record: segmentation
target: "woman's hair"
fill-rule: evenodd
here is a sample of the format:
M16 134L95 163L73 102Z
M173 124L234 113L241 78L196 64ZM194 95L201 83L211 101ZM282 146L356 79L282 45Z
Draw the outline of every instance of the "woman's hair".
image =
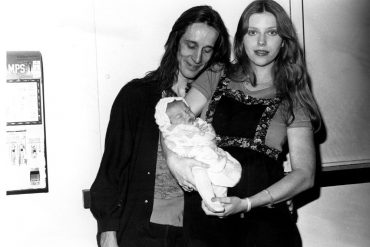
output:
M236 80L249 80L252 85L256 86L256 80L255 75L250 65L250 61L246 53L244 46L243 39L249 28L249 20L252 14L268 12L275 16L277 24L277 31L282 40L283 44L276 58L274 68L274 84L278 93L284 100L284 108L285 118L289 119L288 124L292 123L295 117L293 111L294 106L303 107L308 113L314 125L315 129L319 129L321 122L321 118L317 105L310 89L310 81L306 66L302 49L300 46L294 27L289 17L283 8L279 4L272 0L257 0L248 5L242 14L238 24L234 40L234 48L235 62L229 70L230 76Z
M179 46L179 41L189 26L195 23L204 23L211 27L213 27L219 34L214 46L214 51L211 58L204 68L205 69L209 67L209 65L216 63L223 63L228 64L229 62L231 52L228 31L223 21L218 13L209 6L198 6L190 8L186 11L178 18L173 26L165 45L165 51L160 63L160 65L158 69L149 73L145 78L152 78L159 81L161 84L161 90L169 90L177 79L179 63L178 64L177 54Z

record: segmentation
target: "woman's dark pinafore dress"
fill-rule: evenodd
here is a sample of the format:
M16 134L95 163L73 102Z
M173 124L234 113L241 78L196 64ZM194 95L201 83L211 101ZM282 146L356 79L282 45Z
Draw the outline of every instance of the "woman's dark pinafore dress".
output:
M205 119L214 126L217 136L217 145L227 151L242 164L242 175L238 184L234 187L228 189L228 196L236 196L243 198L256 194L282 178L284 174L281 156L281 151L265 146L265 139L269 125L281 101L279 97L268 99L260 99L248 96L239 90L228 89L229 79L223 76L212 98ZM223 246L264 247L270 246L278 247L301 246L299 234L295 223L285 203L280 203L271 208L265 207L256 208L247 213L234 215L221 219L214 216L206 216L201 207L201 198L197 192L185 193L184 224L184 230L187 246L207 246L212 247Z

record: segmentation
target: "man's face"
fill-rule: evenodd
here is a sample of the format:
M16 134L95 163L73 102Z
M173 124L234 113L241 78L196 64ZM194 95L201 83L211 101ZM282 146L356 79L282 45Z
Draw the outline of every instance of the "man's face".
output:
M194 23L188 27L186 31L181 38L179 42L179 46L177 54L177 58L179 63L179 77L184 77L187 79L194 79L198 74L205 66L212 57L214 45L219 35L217 31L213 28L204 23Z

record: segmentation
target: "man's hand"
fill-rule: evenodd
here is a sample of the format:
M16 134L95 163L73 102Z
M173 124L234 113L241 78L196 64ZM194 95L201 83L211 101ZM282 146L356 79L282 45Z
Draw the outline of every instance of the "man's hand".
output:
M183 158L178 156L174 153L170 151L169 152L167 156L167 163L170 170L172 174L183 189L188 192L196 189L194 178L192 172L192 167L197 166L201 166L204 164L193 159L187 158Z
M198 161L192 158L179 157L176 153L172 152L164 143L162 135L161 140L162 149L168 165L169 169L179 184L185 191L189 191L196 190L194 178L192 172L192 168L196 166L198 167L209 168L209 165Z
M102 232L100 236L100 246L103 247L118 247L117 239L115 231L105 231L107 232Z

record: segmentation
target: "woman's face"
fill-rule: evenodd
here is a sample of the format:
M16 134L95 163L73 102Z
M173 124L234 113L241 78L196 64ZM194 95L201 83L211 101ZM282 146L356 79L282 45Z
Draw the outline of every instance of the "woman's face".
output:
M248 57L251 61L251 65L255 67L264 67L269 65L273 65L276 58L282 45L282 38L278 34L277 29L277 25L275 16L269 12L260 13L252 14L249 19L249 26L248 30L243 39L244 48Z

